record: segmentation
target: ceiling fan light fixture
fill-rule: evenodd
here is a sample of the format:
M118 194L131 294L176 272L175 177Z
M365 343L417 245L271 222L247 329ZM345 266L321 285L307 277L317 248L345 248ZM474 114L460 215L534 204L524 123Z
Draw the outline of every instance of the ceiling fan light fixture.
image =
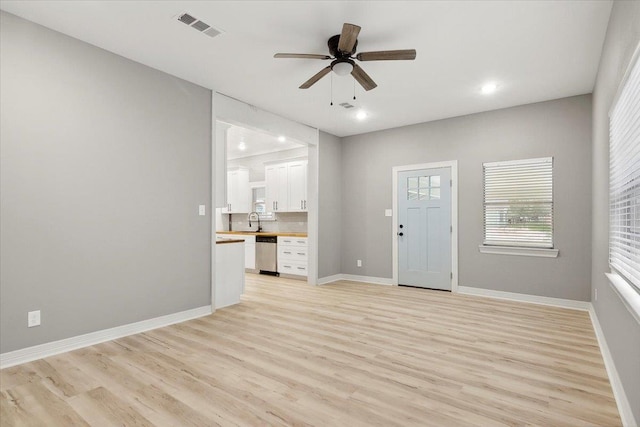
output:
M351 63L344 61L346 62L339 62L335 63L332 67L332 71L334 71L337 75L342 76L343 76L347 75L351 73L353 69L353 65Z
M245 142L240 142L238 146L238 149L242 151L246 150L247 147L246 146Z
M362 110L359 110L356 115L356 118L359 120L363 120L367 118L367 114L366 111Z

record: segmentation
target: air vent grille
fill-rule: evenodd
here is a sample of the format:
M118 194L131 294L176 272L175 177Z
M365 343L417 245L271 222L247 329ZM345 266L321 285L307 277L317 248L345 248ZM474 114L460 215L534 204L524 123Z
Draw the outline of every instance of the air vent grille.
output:
M178 17L178 19L179 21L184 23L188 25L190 25L194 22L198 20L197 19L190 15L186 13L183 14Z
M177 20L187 25L212 38L222 34L222 31L213 27L194 16L188 13L183 13L177 16Z
M207 24L201 21L197 21L191 26L194 28L202 32L203 31L204 31L211 27Z
M340 103L339 105L346 109L354 108L355 107L347 102L342 102L344 103Z

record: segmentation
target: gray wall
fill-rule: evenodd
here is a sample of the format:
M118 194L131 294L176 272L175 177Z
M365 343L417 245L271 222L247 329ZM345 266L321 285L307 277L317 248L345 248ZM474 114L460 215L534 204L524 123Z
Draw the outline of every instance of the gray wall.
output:
M384 217L384 209L392 207L392 166L452 160L458 160L459 180L459 285L504 291L578 300L590 300L591 222L591 95L573 97L404 127L344 138L342 148L343 160L343 228L342 251L341 273L387 278L392 277L392 242L391 217ZM558 259L482 254L477 250L483 239L483 205L482 162L542 157L554 156L554 208L555 246L561 251ZM356 259L363 259L363 268L356 267Z
M640 2L617 2L613 5L593 96L593 193L592 197L593 217L593 249L592 262L593 304L627 396L631 404L636 421L640 423L640 326L627 310L618 296L610 286L603 273L609 272L608 260L609 160L609 124L608 113L614 98L634 51L640 40ZM599 292L595 301L595 290Z
M340 138L324 132L320 132L319 137L319 237L318 248L319 258L318 275L319 279L341 273L342 208L342 188L343 184L342 161L342 146Z
M211 95L210 91L3 12L0 24L0 99L1 243L0 272L0 353L210 304L210 216L197 216L199 203L210 208L210 187ZM42 326L27 329L27 311L40 309L42 313Z

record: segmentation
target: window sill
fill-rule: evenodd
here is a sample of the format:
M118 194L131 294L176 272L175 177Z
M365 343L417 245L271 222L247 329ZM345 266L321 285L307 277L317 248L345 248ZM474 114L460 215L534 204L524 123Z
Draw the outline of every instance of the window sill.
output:
M640 294L633 287L617 274L613 273L605 273L612 287L621 299L626 307L638 323L640 323Z
M532 248L500 246L493 246L479 245L479 250L481 253L501 255L506 255L525 256L536 257L557 258L559 254L559 250L557 249Z

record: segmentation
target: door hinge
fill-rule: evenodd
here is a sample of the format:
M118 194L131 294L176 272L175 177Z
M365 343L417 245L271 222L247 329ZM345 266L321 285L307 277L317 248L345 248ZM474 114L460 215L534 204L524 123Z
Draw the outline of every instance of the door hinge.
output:
M450 187L452 187L452 179L450 179Z
M452 228L452 224L450 227L450 233L452 233L453 229Z
M450 276L450 278L453 279L453 274L451 271Z

